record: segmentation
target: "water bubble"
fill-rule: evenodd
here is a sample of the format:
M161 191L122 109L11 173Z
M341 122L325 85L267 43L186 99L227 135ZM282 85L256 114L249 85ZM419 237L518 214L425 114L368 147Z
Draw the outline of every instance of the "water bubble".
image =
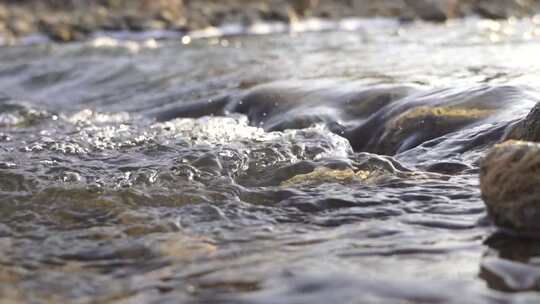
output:
M191 43L192 41L191 37L186 35L187 36L183 36L181 39L182 44L186 45Z

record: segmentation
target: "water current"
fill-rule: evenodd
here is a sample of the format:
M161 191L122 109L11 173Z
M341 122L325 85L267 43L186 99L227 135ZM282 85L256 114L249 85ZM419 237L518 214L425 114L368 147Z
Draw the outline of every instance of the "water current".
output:
M359 20L316 32L281 32L263 35L187 36L156 40L142 36L107 38L100 35L86 42L66 44L39 43L0 48L0 294L7 303L536 303L540 298L540 242L499 234L487 219L478 184L478 163L489 147L506 137L540 98L540 18L500 21L469 19L440 24L416 23L404 24L390 20Z

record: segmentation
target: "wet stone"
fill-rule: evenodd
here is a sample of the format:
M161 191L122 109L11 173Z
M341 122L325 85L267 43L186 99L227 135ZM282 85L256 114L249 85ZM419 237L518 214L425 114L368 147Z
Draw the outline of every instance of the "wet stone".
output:
M540 144L531 142L510 140L498 145L491 149L481 163L480 184L482 195L489 215L497 226L525 233L537 233L540 229L540 176L538 172L540 165Z
M540 142L540 104L536 104L533 108L521 123L518 127L520 132L519 135L522 140Z
M376 150L385 154L393 154L410 148L430 139L436 138L443 135L451 130L458 129L487 117L495 111L484 109L449 107L436 107L422 106L413 108L398 116L386 124L382 138L377 146ZM412 140L402 140L409 137Z
M472 167L466 164L457 162L437 162L426 167L426 170L430 172L440 173L442 174L453 175L461 173L464 171L473 169L472 168Z
M351 183L355 181L361 181L365 180L370 176L370 172L365 171L361 171L355 172L351 169L341 170L334 170L326 168L316 168L315 170L309 173L297 175L285 181L280 185L285 186L301 186L299 185L313 186L319 184L331 182L342 183Z

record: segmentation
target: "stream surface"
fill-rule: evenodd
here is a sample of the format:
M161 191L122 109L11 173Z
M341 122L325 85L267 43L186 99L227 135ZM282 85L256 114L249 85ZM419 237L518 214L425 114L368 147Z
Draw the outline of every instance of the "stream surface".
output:
M489 147L503 139L540 98L540 19L512 20L499 22L469 19L438 25L373 19L354 21L354 31L329 30L312 33L284 33L191 39L117 39L101 37L82 43L25 45L0 48L0 296L10 303L480 303L538 303L540 296L540 241L499 235L487 219L478 184L479 161Z

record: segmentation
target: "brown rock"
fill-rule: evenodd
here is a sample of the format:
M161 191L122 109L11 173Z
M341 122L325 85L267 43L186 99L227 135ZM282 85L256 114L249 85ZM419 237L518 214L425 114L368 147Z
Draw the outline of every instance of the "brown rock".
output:
M11 32L18 36L22 36L27 35L33 32L35 30L34 29L31 22L27 20L18 18L11 18L11 19L8 24L8 28L12 31Z
M405 112L388 122L385 126L385 131L382 135L376 150L385 154L393 154L409 147L403 145L405 139L415 139L414 141L406 140L409 144L417 144L443 135L453 130L457 130L491 115L495 111L487 109L466 108L460 107L438 107L423 106L413 108Z
M50 27L49 31L47 33L50 38L56 41L61 42L66 42L73 41L75 38L75 33L74 33L72 28L67 25L63 24L58 24Z
M523 232L540 232L540 143L510 140L498 145L491 149L481 163L480 184L482 195L489 215L497 226Z
M522 139L524 140L531 141L540 142L540 104L536 104L531 110L521 124L522 126Z
M296 175L289 179L281 183L281 186L291 187L304 185L311 186L319 185L325 183L340 183L347 184L351 183L355 181L364 181L370 176L370 172L366 171L362 171L354 172L352 169L336 170L329 169L329 168L320 167L309 173Z

